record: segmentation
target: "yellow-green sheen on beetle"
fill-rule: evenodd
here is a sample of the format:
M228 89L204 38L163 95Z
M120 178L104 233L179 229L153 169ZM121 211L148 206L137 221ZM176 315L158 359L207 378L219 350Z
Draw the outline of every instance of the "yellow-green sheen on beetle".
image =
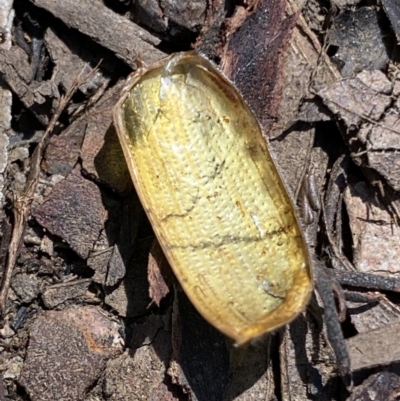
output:
M114 120L126 160L137 192L167 259L187 295L203 317L218 329L241 344L291 321L307 303L312 286L309 255L290 199L274 164L256 119L233 85L207 60L194 52L174 54L147 68L141 68L131 76L123 94L114 111Z

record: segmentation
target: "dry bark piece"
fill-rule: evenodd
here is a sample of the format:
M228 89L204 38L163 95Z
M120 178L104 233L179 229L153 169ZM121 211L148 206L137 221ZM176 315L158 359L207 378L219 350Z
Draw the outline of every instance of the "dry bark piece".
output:
M354 264L357 270L361 272L373 273L374 272L394 274L398 273L398 261L400 257L400 228L394 222L392 217L389 213L382 205L377 202L373 192L364 181L355 182L351 180L344 194L344 198L346 205L353 241Z
M171 25L175 25L175 29L179 30L179 27L183 27L192 32L196 33L200 31L204 23L208 2L204 0L184 0L186 1L178 0L161 0L161 6L165 15L170 21Z
M85 393L99 378L106 364L108 358L121 352L120 339L117 324L109 320L95 307L70 308L61 312L47 312L39 316L35 321L31 329L29 346L19 381L33 401L61 400L76 401L83 399Z
M151 344L144 344L134 351L128 350L122 355L115 359L108 361L105 373L105 379L103 387L107 400L114 401L124 400L125 401L135 401L141 399L162 401L167 400L175 401L175 397L168 391L164 391L166 398L158 398L161 386L165 378L165 373L166 367L170 358L171 350L170 333L159 327L156 335Z
M385 45L383 41L376 12L373 8L363 7L355 11L346 11L340 14L334 19L333 26L328 37L328 43L339 48L333 58L340 67L342 76L349 77L358 72L365 70L377 70L386 68L389 58L387 54Z
M9 139L7 133L11 128L11 115L12 95L11 91L0 87L0 207L2 211L3 199L4 173L7 165L8 159L8 154L7 147L9 144Z
M105 284L107 286L113 286L117 285L126 274L126 268L125 263L129 263L129 257L125 258L121 255L120 244L114 245L109 261L107 273ZM134 235L125 237L124 239L134 241L136 232L132 234ZM130 249L132 250L132 246Z
M108 286L113 286L120 282L125 275L126 271L126 267L130 265L135 248L134 246L136 241L139 225L143 212L138 200L136 194L132 193L129 196L125 197L120 212L119 220L120 222L113 251L109 262L107 275L105 284ZM106 228L109 239L111 236L110 222Z
M389 19L397 38L397 42L400 42L400 1L398 0L382 0L383 10L384 8L385 12Z
M400 190L399 170L400 166L399 150L400 146L400 122L398 115L400 108L400 103L392 100L396 97L398 81L390 82L382 72L378 71L369 72L364 71L355 77L330 86L320 92L324 101L333 112L338 113L349 127L349 144L352 151L352 156L357 164L372 168L385 178L390 186L395 190ZM360 126L355 137L351 129L356 126Z
M153 388L149 396L149 401L178 401L181 399L180 398L176 392L171 392L169 388L166 384L162 383L161 383L155 388Z
M398 375L391 372L383 371L372 375L365 380L362 384L353 389L352 393L348 399L348 401L393 401L398 400L398 398L400 387L400 379Z
M398 272L398 263L400 251L399 242L400 230L393 220L392 216L382 205L378 203L372 191L365 182L361 182L349 179L348 186L344 193L344 197L351 231L353 239L353 264L359 272L376 273L395 277ZM400 315L400 307L387 299L383 299L379 304L361 308L357 305L349 304L349 311L352 321L359 333L385 326L389 323L397 321Z
M95 271L94 281L106 286L111 287L116 286L126 274L126 268L130 262L135 249L134 245L140 220L143 213L135 194L131 193L121 201L115 199L111 197L104 195L103 200L108 212L108 220L105 228L96 242L87 262L89 266Z
M362 0L331 0L331 3L335 5L340 8L344 8L346 7L353 6L359 3Z
M330 121L332 117L332 113L319 101L316 99L311 100L305 100L300 109L298 117L299 121L302 121L310 123L324 121Z
M108 269L109 262L114 249L110 244L107 234L104 229L94 245L93 250L87 260L88 267L89 267L95 271L95 273L93 277L93 281L104 286L106 278Z
M164 316L160 315L150 314L144 317L136 319L134 323L129 325L129 328L126 327L126 333L132 333L132 335L127 334L126 343L129 348L135 349L152 344L157 335L160 330L170 331L167 329L170 325L169 323L165 324L165 321L169 321L171 317L171 311L170 307ZM170 344L167 345L170 347Z
M0 210L2 215L3 198L4 172L7 166L8 156L7 146L9 145L9 139L7 133L11 128L11 114L12 96L11 92L2 85L0 89ZM13 4L13 0L4 0L0 2L0 23L1 35L0 48L8 51L11 47L11 28L14 16Z
M172 273L169 266L164 254L157 240L155 240L150 251L149 258L148 272L149 290L149 295L152 301L159 307L161 301L169 292L169 284L171 283L172 277L171 278Z
M58 136L53 136L46 150L42 167L48 174L58 174L66 177L72 170L78 161L78 159L83 141L87 123L85 120L79 120L72 124Z
M222 27L224 23L226 15L230 12L229 8L224 0L212 0L208 2L207 13L203 28L196 40L194 47L199 53L204 55L211 60L216 59L221 38Z
M355 154L354 157L362 160L366 166L370 167L377 171L395 191L400 191L400 179L399 175L400 169L400 120L399 115L400 107L400 103L388 110L383 119L380 120L379 124L367 123L362 126L357 135L362 147L365 147L366 155L362 158ZM362 149L358 154L363 154Z
M113 12L100 1L82 0L79 3L73 0L31 0L34 5L45 9L61 20L68 26L76 29L92 38L96 42L116 53L116 55L135 69L138 58L146 63L152 63L164 57L166 55L155 47L160 44L160 40L127 19Z
M112 109L119 97L124 82L120 82L108 90L97 107L89 112L85 118L87 124L85 136L81 151L82 165L86 172L100 182L123 194L128 193L132 186L132 184L126 164L122 162L123 158L123 154L114 128L112 124Z
M400 328L399 322L389 324L384 327L359 334L346 340L347 345L350 355L352 368L354 371L367 368L370 368L382 365L387 365L391 363L400 361L400 345L398 340L399 336L398 335Z
M304 165L309 157L310 150L313 145L315 130L314 128L307 129L305 126L304 130L293 130L283 137L277 138L270 142L270 143L275 155L283 156L279 158L279 164L280 172L287 188L291 195L292 199L296 199L299 185L303 177L304 171Z
M148 283L147 276L148 256L154 238L138 240L135 244L135 251L132 258L126 266L126 274L123 280L118 284L116 288L107 288L106 291L105 303L115 309L120 316L129 317L137 316L145 313L150 305L151 301L148 295Z
M83 279L81 280L76 280L64 283L60 283L46 288L42 295L42 299L45 307L51 309L60 304L66 301L71 299L80 298L84 296L88 288L91 281L90 279Z
M84 95L89 96L95 92L99 87L107 85L110 79L107 73L117 68L116 60L111 57L109 53L99 46L97 46L89 39L78 34L71 34L71 32L63 29L56 30L48 28L44 37L45 43L51 59L54 64L53 73L51 79L56 85L66 89L70 87L75 78L77 69L82 69L89 64L96 65L101 61L100 69L93 75L89 81L82 84L79 89Z
M385 75L378 70L373 72L362 72L354 78L345 79L334 83L320 91L319 94L322 98L324 102L333 113L338 114L344 121L349 128L359 126L366 118L377 121L381 118L386 109L391 105L392 101L390 96L392 85Z
M282 386L282 397L283 401L302 401L310 398L318 400L323 399L329 399L329 395L333 396L336 389L337 380L331 380L336 373L336 362L332 349L325 339L325 334L318 322L313 319L307 319L307 315L303 313L300 317L286 327L283 339L280 346L280 351Z
M0 36L1 34L0 43L0 48L2 49L9 50L11 47L11 29L13 22L15 11L14 13L13 6L13 0L2 0L0 3L0 30L1 28Z
M271 125L278 116L278 112L282 98L283 70L283 55L289 43L289 38L295 22L296 14L285 18L285 2L281 0L273 2L268 0L263 0L258 5L255 11L243 21L243 15L236 14L231 20L229 30L226 34L230 39L223 51L222 58L222 69L226 76L232 80L255 115L263 131L264 135L268 135Z
M19 98L26 108L30 110L43 125L47 125L48 121L48 114L52 107L54 110L58 104L59 96L58 88L53 84L51 80L42 82L32 81L31 74L31 67L27 54L19 47L14 45L10 50L0 50L0 69L4 75L4 79L8 86Z
M98 186L82 177L79 165L65 179L55 186L53 190L43 203L33 211L33 215L39 223L49 231L65 240L78 255L85 259L87 258L95 243L102 229L107 218L107 213L102 201L102 195Z
M22 303L27 304L31 302L39 295L40 289L41 280L37 276L33 274L29 274L21 273L23 274L18 274L13 277L11 284L11 286L14 291L20 298Z
M87 261L88 266L94 270L95 274L92 280L104 286L109 279L114 283L109 285L114 285L125 275L125 263L128 263L128 260L123 260L119 251L117 243L123 229L127 224L131 224L132 229L136 228L135 222L128 218L128 216L124 216L124 203L107 194L103 193L103 199L104 205L108 212L108 219L105 227L100 234ZM130 244L135 239L135 234L131 238L127 235L126 241ZM132 233L129 230L128 234Z
M152 30L158 33L167 40L179 41L187 41L200 31L204 23L206 15L207 1L203 0L163 0L159 1L155 0L139 0L135 2L131 13L135 22L148 27Z
M149 28L155 32L160 33L166 33L168 28L168 20L164 14L159 0L138 0L133 3L132 12L131 10L132 16L131 17L133 21Z

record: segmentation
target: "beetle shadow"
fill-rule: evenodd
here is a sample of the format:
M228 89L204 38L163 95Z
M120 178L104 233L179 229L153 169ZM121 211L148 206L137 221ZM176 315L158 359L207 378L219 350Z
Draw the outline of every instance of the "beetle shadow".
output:
M151 347L158 357L157 365L161 362L164 367L164 382L170 391L176 394L182 394L183 390L192 392L198 401L228 401L233 400L247 391L264 391L268 388L274 388L279 394L279 357L278 352L279 346L277 336L264 336L248 345L237 347L231 341L212 326L198 313L176 281L174 286L178 289L166 297L158 307L151 303L149 295L148 267L150 250L155 238L151 227L139 202L135 193L131 193L114 204L115 219L113 233L116 247L123 261L125 272L124 277L113 286L106 286L106 295L111 301L106 303L116 309L119 301L124 308L122 320L126 345L130 355L133 359L138 349L146 346ZM316 324L312 330L302 315L290 325L290 337L294 344L295 361L301 381L307 386L311 382L320 395L328 390L323 384L318 370L313 367L306 350L306 332L311 329L314 357L318 359L320 330ZM167 372L173 366L174 383ZM109 269L107 279L110 280L111 273ZM110 236L112 226L108 225ZM117 227L118 235L114 234Z
M177 290L175 294L173 326L173 342L174 346L173 357L179 364L182 376L199 401L231 401L255 385L260 379L264 380L269 376L265 374L269 365L268 354L268 349L270 345L270 339L264 337L251 344L239 347L235 347L232 341L222 334L207 322L196 310L183 291Z
M110 292L123 290L126 301L126 308L124 322L125 341L131 357L134 358L138 349L144 346L150 346L159 358L158 364L161 360L165 370L164 382L172 393L182 393L183 389L191 391L198 401L230 401L252 387L264 376L268 366L268 341L262 339L253 344L237 348L234 344L205 320L196 310L182 290L178 289L168 295L158 307L151 303L149 296L148 267L150 250L154 239L149 222L141 210L140 224L130 255L125 261L126 273L120 284L120 288L109 288ZM127 244L117 242L120 254L126 255ZM173 362L173 378L180 384L175 386L167 372ZM121 228L127 222L130 218L123 218ZM174 287L179 288L179 284L175 281ZM126 204L122 209L129 208Z
M164 382L172 393L182 394L183 390L192 392L199 401L230 401L251 389L258 391L273 387L269 384L268 380L276 381L269 356L271 349L275 349L275 355L277 359L277 344L271 347L271 338L265 336L245 346L235 347L233 342L213 327L198 313L176 281L172 287L178 288L174 293L170 293L161 303L159 308L152 303L149 294L148 270L150 250L155 238L151 227L139 202L136 193L132 193L112 203L113 212L109 211L112 219L106 227L110 242L114 241L113 259L122 259L124 270L122 279L114 278L115 273L121 274L120 268L115 268L117 264L110 259L105 285L106 303L121 314L125 342L131 358L135 359L137 350L146 346L151 347L159 359L153 362L157 365L161 362L164 367ZM173 362L173 379L180 385L175 385L167 372ZM272 336L272 342L277 343L276 336Z
M343 380L337 375L327 378L326 373L327 364L336 364L336 360L327 361L326 347L330 348L324 340L322 315L316 319L316 312L318 315L322 312L317 307L311 312L312 308L309 306L308 310L304 313L299 315L289 326L289 334L292 350L294 354L294 360L290 363L295 365L299 381L312 399L335 399L338 394L346 391ZM317 305L314 294L309 304ZM296 383L296 378L292 378L291 383ZM340 397L337 399L344 399Z
M134 359L138 349L145 346L150 346L158 356L157 365L161 361L165 369L164 382L172 393L183 394L183 389L189 389L199 401L231 401L254 386L260 380L267 380L266 370L272 367L268 358L270 341L265 337L252 344L236 348L232 342L203 319L182 291L178 290L166 297L158 308L152 303L149 294L148 268L149 264L149 253L155 237L149 222L134 190L129 193L110 201L110 194L104 196L104 203L109 213L109 220L106 226L106 233L109 243L113 247L104 280L105 300L107 305L120 315L126 344L130 356ZM105 138L105 143L94 162L104 170L105 165L111 166L106 173L115 167L110 165L116 157L123 161L122 152L115 143L116 135L111 126ZM167 371L170 367L174 360L174 374L179 385L174 385ZM99 174L101 180L105 181L110 177Z

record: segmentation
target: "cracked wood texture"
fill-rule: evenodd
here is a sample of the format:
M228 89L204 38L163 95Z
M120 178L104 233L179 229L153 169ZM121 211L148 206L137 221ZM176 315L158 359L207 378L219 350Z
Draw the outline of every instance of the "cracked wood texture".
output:
M78 2L71 0L52 1L44 0L36 0L32 2L37 6L45 9L54 15L59 16L67 26L77 29L105 47L115 52L117 56L123 60L129 65L134 68L136 67L136 61L143 58L148 62L153 62L162 58L164 54L155 48L162 41L137 25L125 18L113 12L100 1L95 1L85 0ZM99 27L101 27L101 33L99 33Z

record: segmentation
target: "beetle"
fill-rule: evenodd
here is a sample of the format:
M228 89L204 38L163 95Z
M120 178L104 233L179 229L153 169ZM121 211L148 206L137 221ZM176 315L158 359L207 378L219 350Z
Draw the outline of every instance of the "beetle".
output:
M293 205L272 158L256 118L231 82L220 73L212 63L195 51L174 54L148 67L141 67L131 75L121 97L114 110L114 123L134 185L160 244L179 282L193 304L206 320L240 345L293 320L307 304L313 285L310 257Z

